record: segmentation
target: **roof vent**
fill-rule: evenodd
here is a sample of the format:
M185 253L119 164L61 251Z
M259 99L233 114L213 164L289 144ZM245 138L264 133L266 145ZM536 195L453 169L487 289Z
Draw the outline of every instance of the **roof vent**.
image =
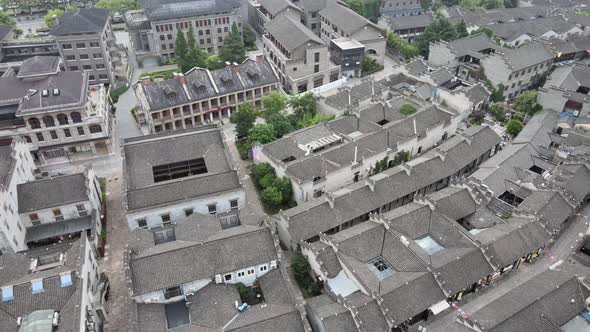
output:
M47 97L49 95L49 91L47 89L43 89L45 90L42 90L42 97Z
M54 88L53 91L53 95L55 96L59 96L60 94L60 90L58 88Z

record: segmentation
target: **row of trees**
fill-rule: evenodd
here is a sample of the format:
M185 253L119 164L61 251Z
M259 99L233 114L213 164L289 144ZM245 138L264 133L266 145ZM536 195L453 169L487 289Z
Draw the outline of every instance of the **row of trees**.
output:
M197 46L196 37L192 25L191 25L187 34L179 30L176 37L176 56L178 67L182 72L186 72L195 67L207 68L212 70L222 68L225 62L235 63L242 63L246 58L246 51L242 36L236 23L234 23L229 34L225 38L223 47L219 50L219 54L215 55L210 55L204 50Z
M407 60L415 57L419 55L420 53L417 47L413 44L402 38L396 33L390 30L386 30L386 41L387 47L391 49L396 50Z

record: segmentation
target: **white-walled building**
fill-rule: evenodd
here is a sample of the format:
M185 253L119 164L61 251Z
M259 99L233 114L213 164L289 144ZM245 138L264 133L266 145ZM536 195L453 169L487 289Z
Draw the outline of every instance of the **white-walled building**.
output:
M102 213L102 193L99 182L92 168L88 168L85 172L30 181L17 185L18 211L22 226L25 228L25 245L29 247L36 247L57 242L76 236L81 232L86 232L90 240L96 245L98 237L102 229L101 217Z
M34 180L34 174L35 166L27 144L25 140L21 139L0 140L0 199L2 209L0 215L0 250L3 254L8 253L12 253L27 249L25 241L26 230L18 212L17 185Z
M130 229L141 227L153 228L169 225L193 213L208 214L234 214L246 204L244 191L237 172L230 163L221 130L215 126L204 126L193 129L125 139L122 145L124 184L124 205L127 211L127 221Z
M24 331L36 327L45 326L57 331L102 331L103 324L108 318L108 312L105 305L106 290L108 286L108 279L99 276L96 252L86 235L83 231L79 240L58 245L20 253L3 255L0 264L1 270L10 273L0 273L0 326L3 331Z

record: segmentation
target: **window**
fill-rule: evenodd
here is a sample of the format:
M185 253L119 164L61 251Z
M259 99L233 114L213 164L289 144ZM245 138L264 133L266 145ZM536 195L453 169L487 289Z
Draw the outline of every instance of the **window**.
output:
M168 299L183 295L182 288L179 286L173 286L175 287L171 287L164 290L164 295L165 299Z
M2 302L6 302L9 301L14 300L13 289L13 287L11 286L1 287L2 297Z
M185 216L187 216L187 217L193 214L194 212L195 211L191 208L187 209L184 210Z
M99 69L104 69L105 67L105 65L103 64L96 64L96 68ZM106 79L106 76L105 77Z
M63 221L64 219L64 218L60 209L58 208L52 210L53 216L55 217L56 221Z
M101 53L94 53L93 56L94 59L99 59L103 57Z
M71 66L68 68L72 71L76 71L79 70L79 67L77 66Z
M68 287L73 285L72 281L71 272L67 272L65 273L61 273L60 276L60 287L63 288Z
M78 204L76 206L79 216L86 216L88 214L86 208L84 204Z
M259 267L259 271L262 272L266 271L268 270L268 266L267 265L263 265Z
M84 65L82 66L83 70L92 70L92 66L90 65Z
M255 274L255 269L253 268L247 270L247 275L251 275Z
M437 243L431 236L428 235L424 237L416 240L415 242L430 255L432 255L444 249L444 247Z
M147 227L147 223L146 219L141 219L137 220L138 227L142 228L146 228Z
M82 136L85 135L84 128L82 127L77 127L77 130L78 134Z
M319 62L320 60L320 53L318 52L317 51L314 55L314 62Z
M71 120L72 118L73 123L77 123L82 122L81 115L79 112L73 112L70 114Z
M76 59L75 56L76 55L67 55L66 58L67 61L71 61Z
M208 213L213 215L216 214L217 210L216 212L216 204L212 204L207 206L208 208Z
M315 64L317 65L314 65L314 73L318 73L319 71L319 65Z
M40 142L44 141L44 138L42 133L36 133L37 140Z
M238 272L237 273L237 277L240 278L244 277L245 275L245 271L240 271Z
M230 200L230 209L233 210L238 210L238 200L236 199L232 200Z
M92 125L90 126L89 127L90 133L101 133L102 131L102 127L99 125Z
M154 182L159 182L206 173L207 173L207 168L205 162L203 158L195 159L168 164L156 166L154 166L152 170L153 172Z
M87 54L80 54L79 57L81 60L85 60L89 59L89 55Z
M31 281L32 291L33 294L36 294L44 292L43 281L42 279L37 279L39 280L33 280Z
M231 274L228 274L224 275L224 280L226 281L230 281L232 280L232 276Z
M99 79L107 79L108 78L106 74L99 74ZM98 64L97 67L98 69Z
M72 44L62 44L62 48L65 49L72 49Z
M170 223L170 215L168 214L163 214L165 215L161 215L162 222L165 224Z
M90 42L89 45L90 43L90 47L97 48L95 47L99 47L99 43L97 42Z
M83 42L79 43L76 43L76 48L86 48L86 44Z
M165 36L164 35L160 35L160 37L159 35L160 41L165 41Z
M37 222L39 222L39 217L37 213L31 213L33 214L29 214L29 218L32 223L34 224L35 220Z
M58 135L57 135L56 131L52 130L50 132L51 137L53 140L57 140L58 139Z
M64 129L64 133L65 137L70 137L72 136L71 133L70 129Z

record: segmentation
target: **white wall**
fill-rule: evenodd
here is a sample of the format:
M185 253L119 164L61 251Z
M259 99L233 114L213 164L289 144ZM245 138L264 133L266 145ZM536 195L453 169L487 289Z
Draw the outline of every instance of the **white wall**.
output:
M130 212L126 215L129 229L132 230L138 227L137 220L145 219L149 228L162 227L162 222L161 215L170 214L171 221L174 222L186 218L184 210L193 209L193 213L208 214L208 205L216 204L218 214L231 211L230 204L230 200L238 199L238 210L246 206L245 192L242 188L234 191L212 196L203 197L184 202L156 208Z
M95 324L98 316L92 302L94 293L98 284L97 273L98 264L93 247L85 235L82 239L86 242L83 257L83 261L80 273L77 277L81 279L78 285L80 288L82 296L80 306L81 310L80 315L80 331L86 331L86 316L87 314L84 308L88 307L88 309L92 310Z

